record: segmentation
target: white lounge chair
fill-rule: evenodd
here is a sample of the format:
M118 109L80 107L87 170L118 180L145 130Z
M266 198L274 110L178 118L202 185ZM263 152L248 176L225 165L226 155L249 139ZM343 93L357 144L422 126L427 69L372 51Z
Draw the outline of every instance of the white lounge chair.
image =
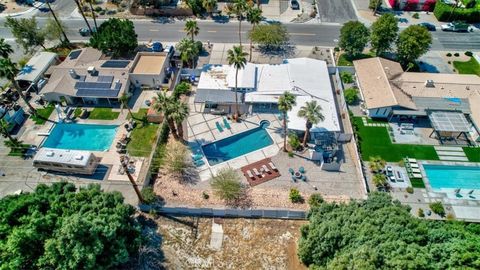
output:
M421 173L420 169L414 168L412 168L412 173Z
M254 176L250 170L247 170L246 172L249 178L254 178Z
M407 158L408 162L412 163L416 163L418 161L416 159L412 158L408 158L408 160Z
M255 175L259 177L261 177L261 173L255 168L252 169Z
M271 166L269 167L273 169L271 170L277 171L278 171L278 170L275 165L271 162L268 163L268 165Z
M422 175L418 173L414 173L412 174L414 178L422 178Z
M394 174L397 182L404 182L403 174L399 171L395 171L395 173Z
M415 163L411 163L410 166L412 168L419 168L419 165Z
M271 172L266 165L262 165L263 170L267 173L271 173Z

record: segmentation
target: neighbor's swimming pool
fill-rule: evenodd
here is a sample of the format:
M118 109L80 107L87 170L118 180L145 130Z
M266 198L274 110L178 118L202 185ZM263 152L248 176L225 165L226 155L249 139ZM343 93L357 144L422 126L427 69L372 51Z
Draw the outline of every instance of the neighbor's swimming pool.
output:
M215 165L235 158L260 149L273 144L273 140L272 139L266 130L269 124L268 121L264 122L262 121L259 127L228 137L215 142L208 144L202 146L203 151L210 165Z
M42 146L44 147L64 149L79 150L104 151L109 149L115 136L118 125L112 125L77 124L56 124L45 141Z
M480 189L480 167L470 166L457 166L441 165L423 164L426 173L431 186L434 189L450 188L453 189Z

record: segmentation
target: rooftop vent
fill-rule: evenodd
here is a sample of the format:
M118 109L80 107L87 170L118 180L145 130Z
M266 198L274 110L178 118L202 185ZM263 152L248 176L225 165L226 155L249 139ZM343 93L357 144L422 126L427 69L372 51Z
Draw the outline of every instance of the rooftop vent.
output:
M46 151L46 156L49 157L53 157L54 156L54 152L52 151L48 151L47 153Z
M94 76L98 73L97 72L94 66L89 66L87 69L87 71L90 75Z
M78 79L79 77L79 76L74 69L70 69L69 72L70 76L74 79Z
M428 87L435 87L434 82L433 80L428 80L425 82L425 86Z
M76 155L75 158L75 160L83 160L83 155Z

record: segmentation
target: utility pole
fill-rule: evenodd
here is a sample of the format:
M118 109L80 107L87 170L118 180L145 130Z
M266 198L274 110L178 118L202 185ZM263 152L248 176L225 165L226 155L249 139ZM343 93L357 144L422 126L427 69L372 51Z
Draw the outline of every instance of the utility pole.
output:
M144 200L142 195L139 189L138 188L136 183L132 176L128 170L128 164L129 160L128 156L124 155L123 155L121 156L120 157L120 162L127 175L127 176L133 187L137 195L140 202L140 203L144 203Z

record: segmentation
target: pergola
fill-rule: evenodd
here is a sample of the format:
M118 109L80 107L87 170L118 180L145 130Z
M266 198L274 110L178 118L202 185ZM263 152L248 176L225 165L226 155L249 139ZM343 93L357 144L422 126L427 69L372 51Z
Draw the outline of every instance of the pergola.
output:
M471 125L468 121L463 112L455 111L430 111L428 114L429 119L433 128L430 138L434 132L442 143L442 139L455 137L457 139L463 135L468 140L468 134L471 129Z

